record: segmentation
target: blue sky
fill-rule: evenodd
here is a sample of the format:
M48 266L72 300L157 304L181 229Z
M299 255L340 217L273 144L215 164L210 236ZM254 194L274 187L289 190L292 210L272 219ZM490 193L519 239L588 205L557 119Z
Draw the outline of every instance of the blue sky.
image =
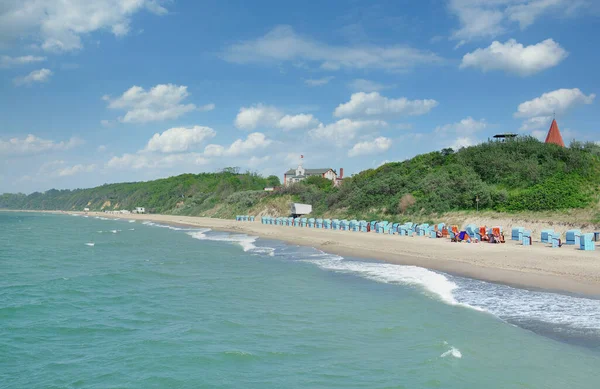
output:
M248 1L134 0L2 0L0 12L0 192L28 192L59 188L87 187L112 182L145 180L189 172L214 171L228 166L281 176L304 155L304 167L344 167L345 175L446 147L458 148L484 141L499 131L527 134L544 139L554 112L565 140L600 141L598 104L600 49L600 2L593 0L539 0L307 1L302 2Z

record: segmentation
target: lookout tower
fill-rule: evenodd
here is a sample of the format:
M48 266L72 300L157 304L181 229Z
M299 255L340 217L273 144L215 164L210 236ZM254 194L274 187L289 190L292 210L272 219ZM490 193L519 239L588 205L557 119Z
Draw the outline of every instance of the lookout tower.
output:
M558 145L562 147L565 147L565 145L559 129L557 123L555 119L553 119L553 120L546 138L545 143L550 143Z

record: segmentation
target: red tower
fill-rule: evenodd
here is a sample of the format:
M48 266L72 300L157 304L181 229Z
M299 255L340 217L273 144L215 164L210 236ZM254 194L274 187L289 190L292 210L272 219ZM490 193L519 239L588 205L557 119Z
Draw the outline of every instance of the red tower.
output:
M550 143L558 145L562 147L565 147L565 145L559 129L557 123L555 119L553 119L552 123L546 138L545 143Z

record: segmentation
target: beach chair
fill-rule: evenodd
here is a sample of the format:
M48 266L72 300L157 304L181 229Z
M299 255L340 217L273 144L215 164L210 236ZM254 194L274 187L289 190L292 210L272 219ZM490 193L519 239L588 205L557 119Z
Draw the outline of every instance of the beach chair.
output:
M562 246L562 242L560 233L553 232L551 235L550 239L551 247L554 248L559 248Z
M335 230L339 230L340 228L340 220L338 219L333 219L332 222L332 229Z
M308 219L306 218L301 218L301 227L307 227L308 221Z
M580 237L580 250L589 251L595 251L594 233L588 233L586 234L582 234Z
M323 221L323 225L324 229L331 229L331 219L324 219Z
M255 216L249 216L249 220L250 222L254 222L255 220Z
M360 225L358 221L354 219L349 221L351 231L357 232L360 231Z
M515 240L518 241L522 240L522 234L524 230L524 228L522 227L513 227L512 229L511 240Z
M315 219L313 218L309 218L308 221L308 228L314 228L315 226Z
M381 233L388 233L388 231L390 226L388 221L382 221L381 223L380 221L381 230L382 228Z
M554 230L550 229L546 229L541 231L540 241L543 243L551 243L552 235L554 232Z
M429 238L433 238L433 239L437 238L438 226L436 225L432 226L431 225L428 229L428 234Z
M367 224L368 224L366 220L360 220L359 223L359 228L360 232L367 232Z
M488 241L489 239L488 228L485 226L480 226L477 232L476 236L479 241Z
M565 240L565 244L570 245L579 245L580 243L581 230L578 230L574 229L572 230L568 230L566 233Z
M400 233L399 229L400 227L400 223L393 223L390 234L398 234Z
M426 236L428 231L429 226L430 225L426 223L418 225L417 234L419 236Z
M468 224L465 228L465 230L469 235L471 238L475 238L476 237L479 230L477 226L473 224Z
M371 221L369 224L370 233L371 232L376 232L376 224L379 222L375 221Z
M323 219L322 219L318 218L320 219L316 219L315 223L315 227L318 228L323 228Z
M294 218L292 217L288 217L288 226L293 227L294 225Z
M531 246L532 244L531 231L529 230L524 230L522 233L522 245L525 246Z

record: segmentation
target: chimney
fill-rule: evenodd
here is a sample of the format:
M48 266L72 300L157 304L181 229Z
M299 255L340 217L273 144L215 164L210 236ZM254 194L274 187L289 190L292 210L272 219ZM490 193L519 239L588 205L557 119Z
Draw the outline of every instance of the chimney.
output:
M343 168L340 168L340 170L339 179L343 179Z

